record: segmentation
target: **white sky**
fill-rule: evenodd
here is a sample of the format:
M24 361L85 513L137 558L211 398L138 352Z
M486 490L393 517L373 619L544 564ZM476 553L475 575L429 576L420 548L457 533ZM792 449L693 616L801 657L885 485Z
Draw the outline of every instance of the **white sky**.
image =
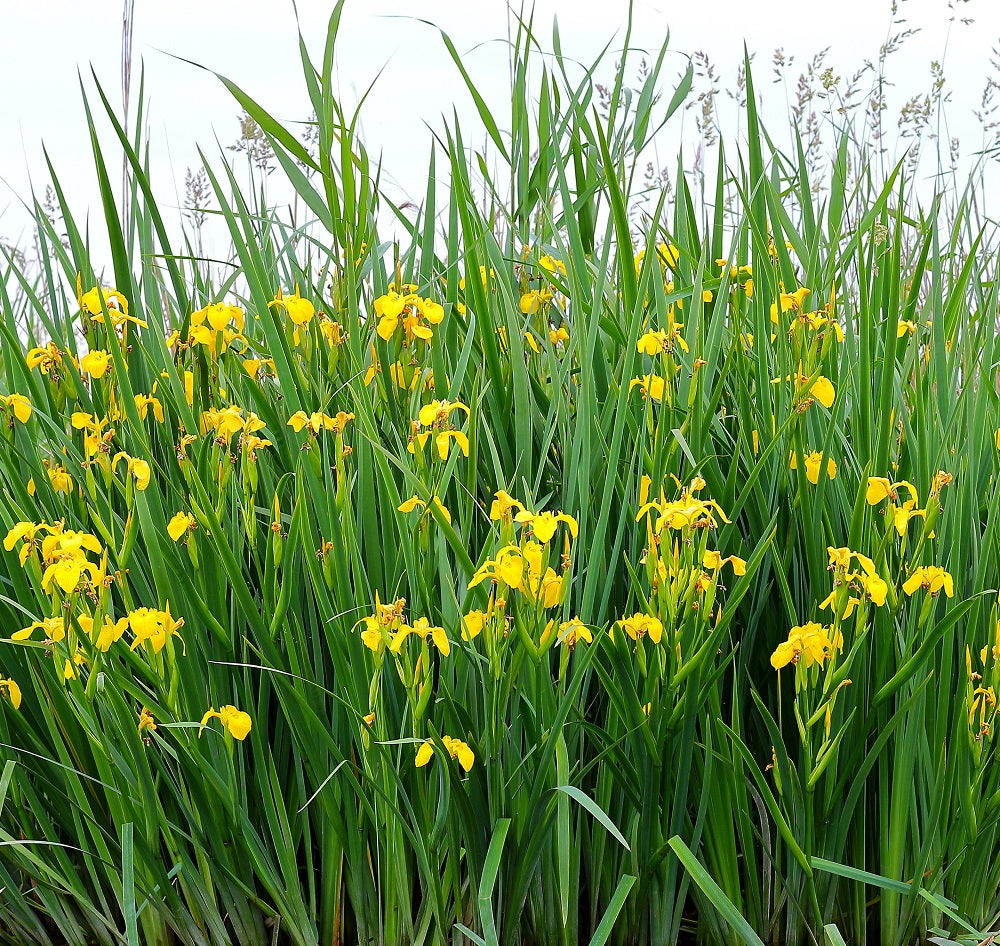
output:
M302 80L291 0L136 0L133 95L138 86L138 60L145 61L154 179L166 204L182 193L185 167L198 164L196 142L211 156L238 137L238 107L212 75L166 54L193 60L228 76L285 121L307 119L310 109ZM46 182L41 146L43 140L74 205L74 215L99 211L77 69L89 87L91 62L113 101L120 102L121 1L117 0L0 0L0 87L5 90L0 115L0 237L17 242L28 236L17 198L29 195L31 178L40 194ZM386 166L420 200L429 137L423 120L438 128L454 102L469 115L470 100L436 32L413 18L432 20L451 35L475 78L502 97L507 75L504 46L487 41L507 35L507 7L499 0L348 0L339 43L339 77L345 99L352 100L385 67L364 113L365 140L373 153L384 150ZM785 93L771 82L771 52L780 46L797 57L790 74L821 48L831 47L829 62L843 75L876 57L890 27L890 0L709 0L635 0L636 45L655 48L669 27L673 51L663 76L674 79L687 63L680 53L706 50L727 86L733 84L744 41L757 56L756 81L763 95L784 101ZM899 14L922 31L909 41L890 69L898 102L928 87L930 61L944 59L953 133L960 133L966 154L982 144L972 116L990 71L990 48L1000 42L1000 0L957 0L954 15L947 0L901 0ZM547 41L553 14L558 15L564 51L587 61L625 24L626 0L537 0L535 21ZM301 28L318 59L330 6L319 0L298 0ZM953 16L974 18L974 25L948 24ZM693 118L687 116L684 137L694 138Z

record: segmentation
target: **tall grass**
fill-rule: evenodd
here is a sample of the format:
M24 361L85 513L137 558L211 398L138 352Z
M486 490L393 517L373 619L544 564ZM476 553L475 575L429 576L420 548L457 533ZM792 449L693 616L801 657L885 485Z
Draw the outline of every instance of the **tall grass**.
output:
M933 934L972 943L998 924L1000 780L992 742L1000 645L997 603L996 247L963 210L946 233L935 210L913 211L902 166L883 181L847 173L847 132L831 161L829 193L817 200L806 165L771 148L747 71L747 150L720 151L714 194L692 195L682 166L635 236L633 208L647 144L685 100L692 73L663 93L664 45L634 93L619 74L600 111L593 100L597 65L577 73L553 31L553 54L540 61L533 23L517 23L509 114L494 115L447 36L443 38L487 131L499 172L468 146L477 134L452 122L440 133L417 212L386 206L375 165L333 85L340 2L318 61L299 44L316 131L314 153L243 90L222 79L267 140L288 186L312 216L296 225L223 162L205 156L206 173L232 245L224 267L172 242L148 175L140 111L129 136L99 85L86 104L114 127L114 148L92 135L112 268L101 273L51 167L65 235L35 203L44 270L34 277L9 253L3 286L0 608L7 639L0 654L0 928L5 941L49 943L666 943L695 935L710 942L910 942ZM108 172L111 151L127 159L127 215ZM392 210L406 238L384 243L378 226Z

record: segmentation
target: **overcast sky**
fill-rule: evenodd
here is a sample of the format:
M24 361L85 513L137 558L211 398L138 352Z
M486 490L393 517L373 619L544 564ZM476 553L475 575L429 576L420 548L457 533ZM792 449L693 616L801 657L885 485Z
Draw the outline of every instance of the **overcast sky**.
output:
M193 60L229 76L283 120L305 120L310 112L298 58L295 15L290 0L136 0L133 59L145 62L154 176L168 204L170 181L177 181L179 200L186 166L197 165L196 142L213 155L238 137L238 107L212 75L180 60ZM119 103L122 3L116 0L36 0L31 4L0 0L0 143L0 218L0 238L23 240L26 227L16 199L44 186L43 140L79 214L96 199L77 69L89 84L91 63L114 101ZM345 98L352 99L384 69L364 112L366 141L407 189L420 190L428 139L424 120L437 127L456 102L467 115L469 100L436 32L417 19L431 20L451 34L472 74L501 97L506 81L506 54L499 40L507 31L507 4L491 0L348 0L339 45L338 76ZM829 61L843 74L876 57L891 27L891 0L710 0L635 0L635 44L655 48L669 28L673 55L663 74L673 79L687 63L682 54L704 49L718 67L724 86L733 82L745 42L757 56L757 83L764 95L783 104L786 92L770 83L772 51L779 46L796 58L791 74L813 54L830 46ZM980 146L982 137L972 116L990 69L991 48L1000 42L999 0L955 0L955 11L946 0L901 0L899 14L921 32L907 43L890 70L898 101L928 88L930 62L942 59L952 99L948 115L966 153ZM564 51L587 61L617 32L619 45L627 8L625 0L537 0L535 18L547 38L552 15L558 15ZM316 0L298 0L298 13L303 33L314 50L320 51L330 4ZM687 131L694 135L692 116L686 117Z

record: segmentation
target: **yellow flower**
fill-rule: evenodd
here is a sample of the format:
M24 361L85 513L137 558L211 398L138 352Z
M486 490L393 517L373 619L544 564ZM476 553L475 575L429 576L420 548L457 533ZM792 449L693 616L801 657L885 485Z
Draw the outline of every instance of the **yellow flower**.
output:
M164 413L161 403L157 397L138 394L133 397L140 420L145 420L149 409L152 408L155 419L160 423L164 423Z
M178 541L187 531L195 528L197 524L196 519L188 513L182 512L178 512L172 518L168 524L167 529L168 534L173 541Z
M273 302L268 305L284 309L290 320L298 327L307 324L315 314L315 307L311 301L301 298L298 285L296 285L295 294L284 298L280 289L279 289Z
M109 353L103 350L91 350L81 360L80 365L82 370L95 378L102 378L107 371L111 363Z
M486 561L474 574L468 584L469 589L475 587L488 578L494 581L502 583L514 589L521 590L524 578L524 560L519 546L509 545L499 550L495 559Z
M52 617L34 623L11 634L11 640L20 641L29 639L35 630L39 628L43 633L43 640L57 642L63 640L66 634L63 617Z
M520 299L520 308L522 313L528 315L534 314L539 311L541 307L550 302L554 295L546 288L531 290L522 295Z
M810 622L802 626L795 626L790 631L787 640L778 645L769 660L775 669L780 669L790 663L798 663L803 657L806 668L816 664L822 666L824 661L837 649L826 633L829 629L815 622Z
M45 466L48 477L55 492L72 493L74 489L73 479L62 465L51 466L49 459L43 459L43 465ZM29 495L35 495L36 489L33 478L30 478L26 487Z
M648 331L641 336L637 342L637 350L641 353L653 356L670 350L670 343L668 334L662 330Z
M147 729L151 732L155 731L157 727L153 715L147 707L143 706L140 713L137 728L138 733L141 735Z
M15 393L8 395L0 395L0 410L7 411L11 411L13 418L23 424L27 423L32 413L32 406L28 398L20 394Z
M714 528L716 524L715 518L716 514L725 522L729 522L720 506L713 500L702 500L691 495L693 488L683 488L679 500L667 501L661 488L659 500L646 502L641 505L636 515L636 522L653 512L659 513L653 526L653 531L658 535L666 528L677 530L688 528Z
M98 453L103 446L107 446L115 433L113 428L105 430L105 426L109 423L110 418L99 419L97 415L91 415L78 410L71 415L72 428L84 431L84 444L86 456L91 457Z
M482 631L491 617L492 611L492 602L487 611L477 610L473 610L462 617L462 623L461 636L463 640L470 641L476 638Z
M822 453L814 451L804 455L805 468L807 480L814 485L818 484L821 470ZM826 468L827 475L831 480L835 478L837 469L835 461L828 457ZM793 451L790 456L790 469L797 469L797 457Z
M36 366L44 375L60 367L64 353L52 341L45 346L32 348L26 354L25 359L28 369L33 370Z
M904 487L909 491L911 498L915 503L918 497L916 487L908 481L891 482L885 477L869 477L866 495L866 500L869 505L875 505L887 498L891 499L894 504L897 500L898 487Z
M420 426L425 427L445 428L450 424L449 415L457 410L465 413L466 417L470 416L469 408L461 402L450 402L446 400L432 400L431 402L421 407L418 413L418 419Z
M100 568L85 557L80 547L52 548L47 555L44 551L45 546L43 541L43 553L48 563L42 577L42 589L47 591L53 579L66 594L72 594L86 577L92 587L96 587L103 577Z
M809 376L803 374L800 366L798 373L794 376L786 376L784 380L794 380L797 395L803 395L814 398L829 410L835 399L835 388L831 381L823 375L816 375L810 380ZM774 378L771 383L780 383L782 378Z
M95 646L103 652L108 651L112 645L120 639L128 627L128 618L124 617L114 622L109 616L104 615L102 625L95 636L94 629L94 620L90 615L82 614L75 618L86 635L93 641Z
M539 259L538 265L543 269L550 273L554 273L558 272L566 276L566 267L563 262L547 254L543 254Z
M234 405L218 410L212 409L204 411L201 416L201 426L202 432L206 432L210 429L214 430L217 438L228 444L232 434L244 430L245 420L242 415L242 409Z
M428 440L432 435L442 462L447 459L449 451L449 441L453 440L460 449L464 456L468 457L470 448L468 438L464 432L456 430L446 430L435 433L428 431L415 434L409 442L407 448L410 453L415 453L414 440L422 450Z
M889 513L891 513L894 526L901 537L905 535L910 519L917 516L926 518L926 509L916 508L918 497L916 489L909 481L901 481L892 483L885 477L869 477L866 498L869 505L874 505L889 497L890 501ZM898 504L898 490L901 486L909 491L911 498Z
M464 741L445 735L441 737L441 741L451 758L457 759L462 768L467 772L473 767L475 756L473 751ZM429 763L434 753L434 743L430 740L426 740L417 751L415 759L415 767L422 767Z
M515 499L503 490L497 490L495 493L495 498L492 503L490 513L490 519L494 521L511 521L513 509L524 512L524 507L519 501Z
M228 731L234 738L241 741L245 739L252 727L252 723L250 715L233 705L229 704L221 706L218 712L212 706L202 717L199 730L199 739L204 728L210 719L215 718L219 719L224 729Z
M95 321L102 320L103 315L102 298L105 307L110 311L118 313L123 317L128 317L128 302L124 295L114 288L105 288L95 287L79 296L81 281L78 275L78 293L80 306L83 311L93 317Z
M741 576L746 573L746 561L734 555L722 559L720 551L706 550L703 557L703 568L713 571L719 571L727 562L731 565L734 575Z
M578 524L574 518L562 512L554 513L544 511L536 515L523 509L514 518L515 522L529 525L533 534L538 541L544 544L548 543L554 535L560 522L565 522L573 538L578 536Z
M442 306L430 299L424 299L415 294L413 286L404 286L405 294L401 294L392 289L386 294L374 300L374 310L379 319L376 331L383 340L390 341L399 326L403 327L407 344L418 338L429 343L433 336L432 329L428 326L438 324L443 320L444 310Z
M629 637L636 641L648 635L651 641L656 645L661 642L664 627L658 618L642 613L637 613L629 617L623 618L616 624L621 627Z
M306 427L312 436L316 436L324 429L337 433L341 433L349 421L354 420L354 414L340 411L334 417L318 411L308 415L300 409L289 419L288 424L297 433Z
M195 312L191 316L188 340L189 344L200 344L207 347L212 358L227 350L235 339L246 341L242 333L245 323L243 309L223 302L217 302Z
M792 293L780 293L780 300L781 312L792 311L798 311L802 306L806 297L811 291L806 288L800 288ZM778 303L772 303L770 309L770 318L773 323L778 323Z
M656 401L663 402L666 389L666 383L663 377L653 374L648 374L640 377L634 378L630 381L629 388L630 392L635 386L639 387L644 398L649 398Z
M143 491L148 487L151 477L151 469L148 462L142 459L134 458L123 452L119 452L114 458L112 462L112 468L117 467L118 463L121 459L125 459L127 463L126 473L133 475L136 481L136 489Z
M430 625L427 618L418 618L413 625L402 624L393 637L388 649L394 654L400 654L403 643L408 636L413 634L424 640L430 638L443 656L447 657L450 653L450 645L446 633L442 627Z
M169 637L176 634L177 630L185 624L183 619L173 619L170 613L168 600L164 610L142 607L129 613L127 619L134 636L134 640L129 650L134 650L141 644L147 643L152 646L154 653L159 653L165 645Z
M14 709L18 710L22 701L22 696L21 691L17 683L11 678L0 679L0 693L4 694L9 700Z
M908 333L913 336L917 327L914 322L905 320L899 320L897 326L897 338L901 338Z
M406 603L405 599L400 598L391 603L382 604L376 593L375 608L375 613L361 619L354 625L353 630L360 626L364 627L361 636L363 644L375 653L380 653L387 641L387 636L401 627L403 622L403 610Z
M581 642L586 643L592 643L592 634L589 628L577 617L573 617L568 621L560 623L559 630L558 642L568 647L572 647Z
M927 590L929 594L934 595L943 589L947 597L954 597L953 577L949 573L939 566L921 566L915 570L903 585L902 589L906 595L911 596L921 587Z
M415 495L397 507L398 511L405 513L411 512L418 507L422 508L426 508L427 504L421 499ZM431 501L441 512L447 522L451 522L451 514L436 495L432 497Z
M522 553L523 562L527 567L520 590L531 600L547 608L556 607L561 601L562 595L563 579L549 566L542 572L543 546L537 542L527 542Z

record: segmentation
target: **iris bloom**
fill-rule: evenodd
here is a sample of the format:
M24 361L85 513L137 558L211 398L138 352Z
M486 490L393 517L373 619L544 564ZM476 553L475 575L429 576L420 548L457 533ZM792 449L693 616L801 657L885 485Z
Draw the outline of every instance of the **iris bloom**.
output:
M561 602L563 579L549 566L542 570L543 548L538 542L526 542L521 558L526 566L521 591L526 597L545 608L554 608Z
M490 519L494 521L512 521L514 509L523 512L525 507L517 500L503 490L498 490L494 493L495 497L491 505L490 515Z
M177 541L189 531L195 528L197 524L196 520L191 514L183 512L178 512L172 518L168 524L167 529L168 534L172 540Z
M830 629L815 622L809 622L802 626L795 626L789 632L788 639L777 646L770 659L772 667L779 669L791 663L797 664L802 659L807 668L816 665L822 666L826 658L832 655L837 649L826 632Z
M128 613L128 623L134 635L134 640L130 648L133 652L139 645L147 643L152 647L154 653L159 653L165 645L168 638L176 634L177 630L185 624L183 619L174 619L170 613L168 600L164 610L143 607Z
M828 546L829 568L835 572L835 584L846 584L862 592L878 607L884 607L888 590L888 585L878 572L874 562L868 556L845 547L836 548ZM840 615L841 620L846 620L860 602L858 598L852 596L847 600L844 613ZM836 587L819 606L821 610L834 607L838 593ZM851 571L852 560L856 561L860 567L860 571Z
M72 478L64 466L60 465L52 466L48 459L44 459L43 463L46 468L47 475L54 491L69 494L73 492L74 486ZM30 478L27 484L27 491L31 496L35 495L36 490L33 478Z
M80 364L81 370L89 374L95 378L102 378L107 371L111 363L109 353L103 350L91 350L81 360Z
M562 512L554 513L546 511L535 514L523 509L514 518L515 522L529 525L535 538L543 544L547 544L555 534L560 521L565 523L572 537L576 538L578 534L578 525L576 519Z
M921 587L927 590L929 594L934 595L943 589L947 597L952 598L954 594L953 578L950 573L938 566L921 566L915 570L903 585L903 592L911 596Z
M27 367L32 370L37 366L43 374L47 374L54 369L58 369L61 364L64 353L51 340L46 346L33 348L28 351L25 357Z
M558 642L571 648L580 642L587 643L592 643L592 634L589 628L577 617L573 617L568 621L560 623L559 630Z
M138 733L141 735L147 729L151 732L155 731L157 727L153 715L147 707L143 706L140 713L137 728Z
M779 297L781 312L792 311L799 311L804 303L805 297L812 291L807 288L800 288L791 293L781 292ZM770 309L770 316L771 322L777 324L779 320L778 315L778 303L772 303Z
M630 392L635 387L639 387L644 398L648 398L656 401L663 402L666 391L666 383L664 378L655 374L648 374L640 377L633 378L630 382L629 387Z
M296 327L300 327L308 323L315 314L315 307L311 301L301 298L297 284L295 294L290 296L284 296L279 288L273 302L268 305L284 309L288 317Z
M713 500L703 500L691 495L691 490L684 488L678 500L667 501L661 489L659 500L642 503L636 517L636 521L653 512L658 513L653 526L653 530L658 536L665 527L676 530L687 528L715 528L717 515L725 522L729 522L720 506Z
M99 452L102 446L109 443L115 432L113 428L105 430L111 419L107 417L101 419L96 414L92 415L78 410L71 415L72 428L84 431L84 445L86 456L90 458Z
M13 418L23 424L27 423L32 413L32 406L28 398L20 394L15 393L8 395L0 395L0 411L7 412L9 410L12 416L11 425L13 425Z
M386 294L374 300L374 310L379 319L376 331L383 340L388 341L392 338L398 328L402 325L407 345L416 338L429 343L433 336L433 331L430 326L440 324L444 317L444 310L441 305L428 298L422 298L416 294L414 286L404 285L402 294L392 289Z
M655 644L660 643L663 633L663 626L659 618L642 613L637 613L629 617L623 618L617 623L631 639L637 641L648 635L651 641Z
M63 617L53 617L37 621L26 627L14 632L11 636L11 640L18 641L26 640L31 638L35 630L41 630L45 641L57 642L62 640L66 637Z
M243 338L244 314L241 308L220 301L209 305L202 309L192 313L188 338L189 344L200 344L206 347L213 358L227 350L234 340Z
M780 378L772 379L772 384L779 383L783 380L788 381L795 381L796 395L814 398L828 409L832 406L836 396L835 388L831 381L821 374L816 375L811 378L802 373L801 364L796 376L786 376L784 379Z
M875 505L887 498L890 498L890 509L894 526L901 537L906 534L909 521L914 517L919 516L926 519L926 509L916 508L918 500L918 494L914 485L906 480L892 483L885 477L869 477L866 498L869 505ZM904 488L910 493L910 498L899 504L899 488Z
M734 575L741 576L746 573L746 561L734 555L722 559L720 551L706 550L703 557L703 567L711 571L718 571L727 563L731 565Z
M402 624L390 642L389 649L393 654L399 654L406 638L412 634L424 640L429 638L434 644L443 656L447 657L450 653L450 644L445 631L441 626L430 626L428 618L417 618L412 625Z
M224 728L236 739L241 741L245 739L252 727L251 717L245 712L230 704L221 706L218 712L212 706L202 717L199 730L199 737L210 719L218 718Z
M100 626L95 635L94 620L91 616L83 614L76 618L81 628L94 643L98 650L106 653L113 644L119 641L130 624L127 616L114 621L108 615L104 615Z
M465 457L469 456L469 443L467 435L463 432L458 430L446 430L438 432L427 431L414 434L413 438L409 441L407 449L411 453L415 453L416 448L414 443L423 449L428 439L433 436L438 453L442 461L447 459L449 451L449 441L453 440Z
M6 696L15 710L18 710L22 700L22 696L21 691L17 683L11 678L0 679L0 693Z
M138 394L134 396L135 406L140 419L145 420L149 409L152 408L154 416L157 422L164 423L165 420L162 405L157 397L150 395Z
M380 653L392 636L403 624L403 611L406 603L405 599L400 598L390 603L382 604L377 593L374 614L364 617L355 624L353 630L360 626L364 628L361 634L362 641L366 647L376 653Z
M803 455L807 480L815 486L819 481L823 454L818 451L813 451ZM830 480L834 479L837 471L836 463L832 458L827 457L826 471ZM790 455L790 469L797 469L797 456L794 451Z
M470 641L476 638L483 630L492 615L493 603L492 605L492 598L487 611L477 610L472 610L462 617L461 626L461 636L463 640Z
M411 512L418 507L423 509L428 505L421 499L415 495L397 507L398 511L405 513ZM448 523L451 523L451 514L441 501L439 497L433 496L430 502L438 508Z
M201 426L203 433L210 429L215 431L217 438L228 444L232 434L244 430L246 422L243 416L242 409L233 404L225 408L218 410L211 409L203 412L201 418Z
M142 459L132 457L123 452L119 452L114 458L112 462L112 468L117 467L120 460L125 459L127 464L126 473L134 476L136 483L136 489L143 491L148 487L151 477L151 469L148 462Z
M474 574L468 585L469 589L475 587L488 578L496 582L500 582L512 588L519 590L523 587L524 573L524 560L519 546L510 545L502 548L498 551L495 559L487 560Z
M92 587L99 585L103 579L103 573L101 568L86 558L85 552L90 551L101 555L101 545L95 537L89 534L70 530L64 532L60 528L42 540L42 556L47 565L42 577L42 588L47 591L53 579L66 594L72 594L85 578Z
M475 756L473 751L464 741L445 735L441 737L441 741L451 758L457 759L462 768L467 772L473 767ZM434 753L434 744L432 740L426 740L417 751L415 759L415 767L422 767L429 763Z
M300 409L289 419L288 424L296 433L301 432L302 428L307 428L310 434L315 437L324 429L337 433L341 433L349 421L354 420L354 414L340 411L334 417L318 411L308 415Z

